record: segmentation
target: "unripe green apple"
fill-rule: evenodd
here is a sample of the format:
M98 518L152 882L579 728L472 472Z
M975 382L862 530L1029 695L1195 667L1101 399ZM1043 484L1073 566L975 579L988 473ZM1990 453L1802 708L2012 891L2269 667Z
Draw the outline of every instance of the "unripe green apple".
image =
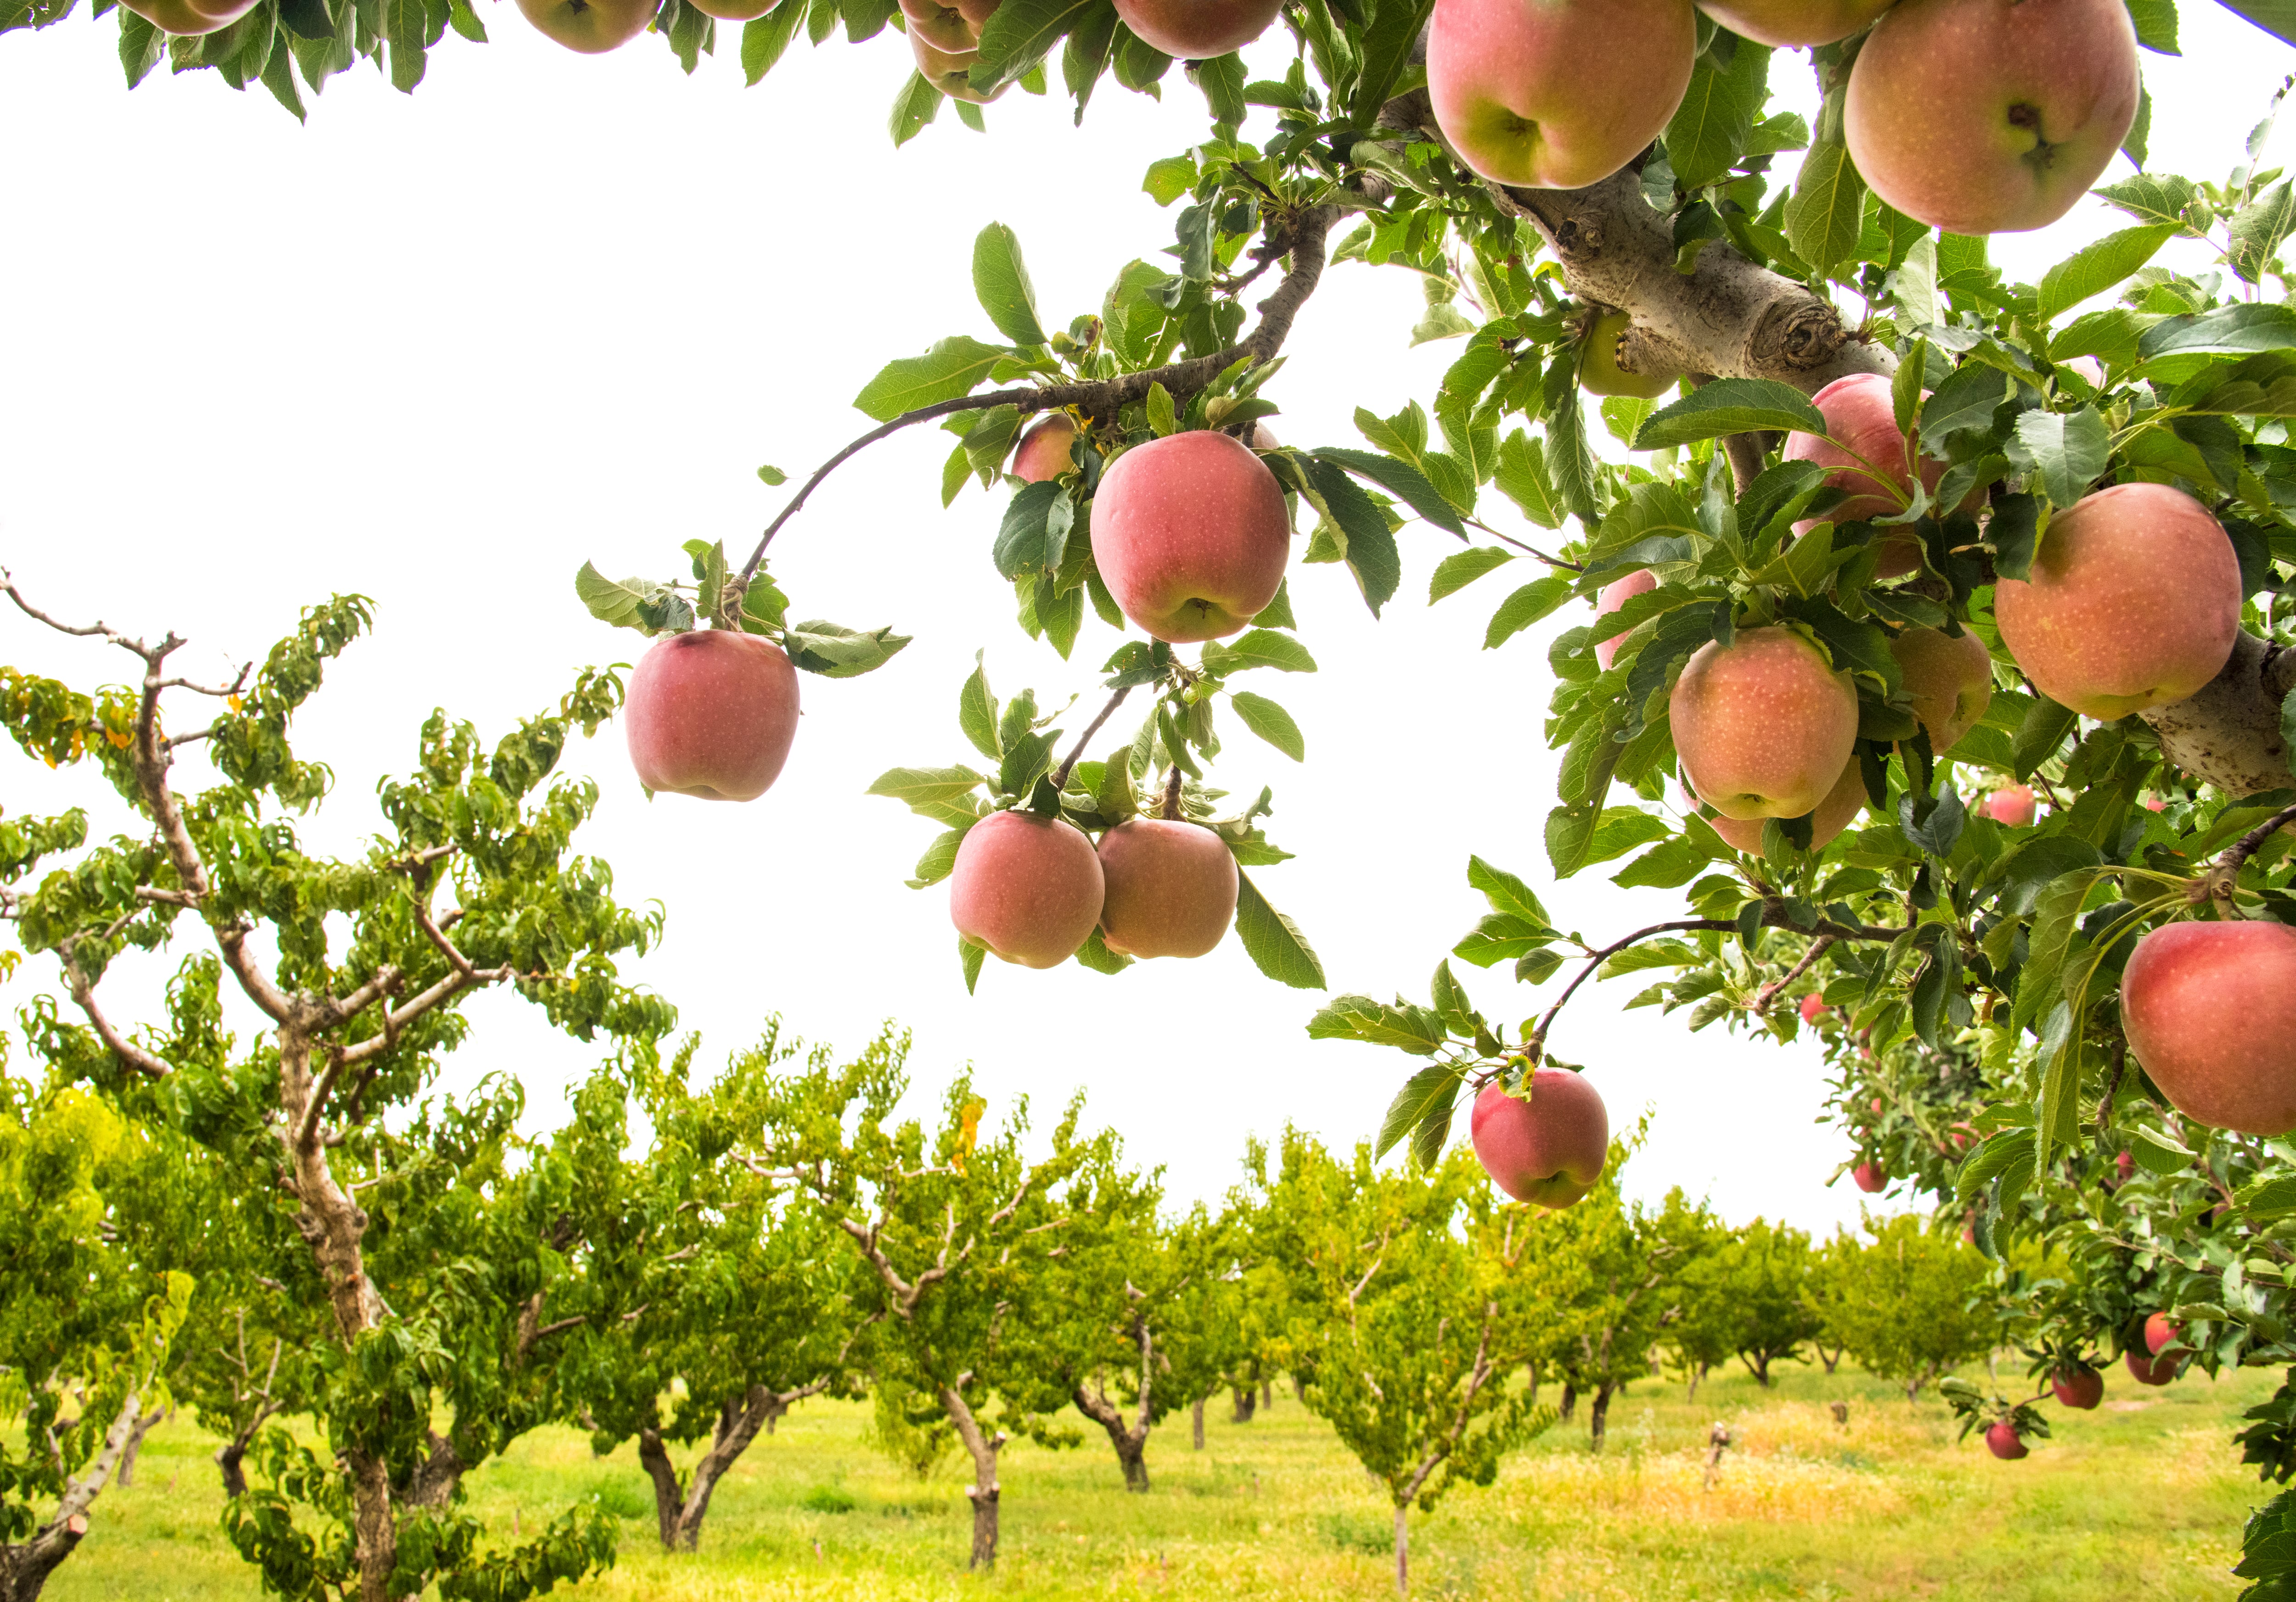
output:
M1210 60L1234 52L1260 37L1280 12L1282 0L1117 0L1116 9L1123 23L1143 41L1161 53L1183 61Z
M1066 821L1010 809L994 814L969 828L959 846L951 873L950 916L963 940L1013 964L1040 970L1066 962L1088 938L1101 917L1105 892L1103 871L1090 839Z
M1102 836L1098 850L1107 890L1100 921L1105 943L1111 951L1137 957L1202 957L1219 944L1233 919L1239 892L1239 872L1227 843L1210 829L1186 821L1136 818L1119 824Z
M217 31L240 19L254 7L255 0L121 0L122 5L171 36L193 37Z
M2052 1375L2052 1389L2060 1404L2077 1409L2093 1410L2101 1403L2104 1390L2103 1377L2095 1368L2084 1365Z
M602 53L617 49L647 29L660 0L516 0L521 12L535 28L562 45L581 53Z
M2041 692L2080 714L2107 721L2191 696L2212 680L2231 654L2239 629L2243 585L2237 558L2222 526L2192 497L2166 485L2135 481L2092 493L2049 522L2027 581L2004 579L1997 586L1994 606L2003 644Z
M1657 587L1657 577L1652 570L1642 568L1601 588L1597 593L1597 619L1614 612L1634 596L1649 592ZM1595 649L1600 667L1606 671L1613 665L1618 652L1631 629L1596 643Z
M1868 801L1860 764L1854 756L1845 765L1837 782L1811 812L1811 851L1820 851L1856 820ZM1762 854L1766 818L1735 819L1718 815L1706 821L1722 838L1735 849L1753 855Z
M1439 128L1472 170L1495 183L1538 188L1569 189L1588 186L1620 170L1664 131L1690 83L1697 48L1696 14L1689 0L1436 0L1427 49L1428 89Z
M1844 109L1846 144L1858 171L1880 199L1915 219L1955 234L1973 234L2040 228L2062 218L2103 172L2134 121L2140 94L2135 34L2124 0L1898 0L1867 36L1852 68Z
M1685 780L1707 804L1731 818L1795 817L1811 812L1840 785L1856 743L1858 722L1857 701L1849 672L1835 670L1807 637L1781 626L1738 630L1729 648L1712 641L1693 653L1669 696L1672 734Z
M1783 456L1785 461L1807 460L1837 469L1824 483L1849 493L1848 498L1823 517L1837 525L1883 518L1903 511L1910 502L1909 441L1896 423L1892 380L1878 374L1857 374L1834 381L1818 390L1811 402L1827 421L1827 436L1790 432ZM1918 536L1906 527L1884 530L1876 577L1894 578L1916 571L1923 562ZM1947 471L1946 464L1923 453L1917 464L1924 489L1933 493ZM1984 504L1987 493L1981 485L1965 497L1959 509L1972 512ZM1806 533L1822 519L1811 518L1797 522L1796 532Z
M1507 1094L1496 1082L1486 1086L1475 1101L1471 1116L1471 1141L1477 1158L1496 1184L1514 1200L1552 1208L1566 1207L1583 1198L1597 1182L1607 1160L1609 1129L1605 1105L1582 1074L1561 1069L1539 1068L1532 1073L1529 1104Z
M664 637L651 647L632 675L624 711L625 731L634 768L641 783L656 793L678 793L715 800L750 801L763 793L779 777L792 743L800 712L797 672L780 646L760 636L710 628Z
M1674 372L1655 373L1629 371L1620 364L1620 344L1631 325L1631 316L1624 311L1611 311L1596 319L1587 333L1579 381L1588 393L1602 397L1657 398L1678 383L1681 374Z
M1893 639L1890 649L1900 666L1902 684L1914 702L1914 713L1929 735L1932 752L1940 754L1950 749L1983 717L1993 694L1990 655L1984 644L1967 629L1956 639L1927 627L1909 627Z
M1282 489L1267 465L1240 441L1214 431L1191 431L1149 441L1117 456L1101 479L1090 509L1094 560L1112 596L1130 620L1155 637L1175 645L1218 638L1238 632L1275 599L1289 557L1290 531Z
M1021 438L1013 456L1010 471L1015 476L1029 482L1048 481L1071 470L1073 464L1073 447L1078 431L1074 419L1066 413L1055 413L1031 427Z
M2121 1016L2128 1045L2145 1071L2179 1112L2211 1126L2268 1138L2296 1130L2296 926L2252 920L2234 922L2178 922L2155 929L2138 941L2121 976Z
M1978 807L1980 814L2008 827L2025 827L2033 825L2037 815L2038 797L2030 785L2005 785L1997 787L1988 794Z
M1700 0L1699 9L1740 37L1773 47L1819 45L1837 42L1864 29L1890 6L1893 0Z

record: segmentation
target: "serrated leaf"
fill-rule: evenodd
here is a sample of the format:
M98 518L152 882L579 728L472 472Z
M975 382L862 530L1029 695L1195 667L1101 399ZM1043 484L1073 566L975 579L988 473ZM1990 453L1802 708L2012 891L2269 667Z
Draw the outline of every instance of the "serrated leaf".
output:
M921 816L954 826L967 826L979 819L975 793L985 781L983 776L965 768L928 768L902 767L888 770L870 785L865 793L898 800Z
M912 642L910 637L897 635L888 627L868 631L855 630L822 620L812 620L788 627L782 640L794 667L831 678L852 678L876 670Z
M1548 530L1559 529L1567 512L1546 471L1544 442L1518 429L1511 431L1502 444L1494 481L1529 520Z
M976 669L961 687L958 712L960 728L975 748L990 761L1001 761L1004 751L997 727L998 705L985 673L984 653L976 653Z
M1866 186L1845 145L1827 140L1813 145L1804 158L1793 193L1784 209L1784 233L1794 253L1822 274L1855 255L1862 234Z
M2014 440L2030 466L2037 471L2052 503L2059 508L2070 507L2085 495L2089 485L2103 472L2111 453L2111 434L2103 416L2092 407L2068 415L2031 409L2018 415Z
M1513 554L1497 546L1476 546L1450 555L1439 563L1431 579L1429 601L1431 605L1513 559Z
M1207 642L1201 655L1205 670L1222 677L1255 668L1268 668L1289 672L1315 672L1317 665L1307 649L1296 637L1270 628L1254 628L1229 641Z
M1348 541L1345 560L1370 611L1375 617L1400 584L1400 555L1384 514L1342 467L1311 456L1303 459L1305 472Z
M1690 85L1664 133L1665 150L1681 189L1693 191L1724 180L1746 150L1753 133L1755 118L1767 96L1770 50L1741 39L1724 62L1713 50L1699 56Z
M754 87L783 57L807 9L806 0L781 0L768 13L745 22L741 41L741 62L746 83Z
M941 91L921 73L913 71L898 94L889 114L888 129L897 150L933 121L946 99ZM804 10L797 0L785 0L783 10ZM898 413L887 414L881 421Z
M1495 912L1518 916L1543 926L1551 922L1541 902L1519 876L1491 865L1479 856L1471 856L1467 875L1469 886L1483 894Z
M991 222L977 234L972 263L972 281L977 299L995 327L1017 346L1044 345L1047 339L1039 323L1034 292L1015 232L1004 224Z
M1265 975L1292 988L1322 990L1327 984L1320 960L1295 924L1268 903L1247 875L1238 872L1239 889L1235 926L1239 937L1254 963Z
M1003 0L982 27L976 62L968 75L971 86L983 95L993 94L1005 85L1016 81L1042 62L1056 44L1103 4L1103 0Z
M2045 273L2039 289L2039 315L2042 322L2052 321L2076 304L2109 290L2141 268L2179 228L2173 225L2159 224L2122 230L2084 247Z
M1533 581L1511 593L1500 604L1487 626L1484 649L1495 649L1519 632L1546 617L1572 596L1574 578L1559 572Z
M2260 284L2281 246L2296 228L2296 185L2285 179L2228 218L2229 246L2225 259L2244 281Z
M1823 434L1827 427L1823 416L1800 390L1779 381L1725 378L1701 387L1648 417L1638 431L1633 448L1644 450L1690 444L1731 434L1774 430Z
M1230 701L1240 719L1250 731L1296 761L1305 761L1304 737L1289 712L1274 702L1248 691L1231 692Z
M996 362L1012 355L1007 349L988 345L960 334L936 342L922 357L898 358L885 366L856 398L854 406L876 421L888 422L907 412L965 396L986 379Z
M1321 448L1309 454L1319 459L1338 464L1376 482L1405 502L1423 519L1463 538L1466 531L1458 513L1416 466L1392 456L1346 448Z

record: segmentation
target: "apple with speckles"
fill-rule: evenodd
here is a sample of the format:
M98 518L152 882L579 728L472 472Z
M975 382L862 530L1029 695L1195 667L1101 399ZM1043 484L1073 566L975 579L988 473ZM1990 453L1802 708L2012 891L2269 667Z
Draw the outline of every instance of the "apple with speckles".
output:
M1532 1073L1529 1102L1509 1095L1496 1082L1486 1087L1475 1101L1471 1117L1471 1139L1475 1154L1495 1183L1514 1200L1557 1209L1582 1200L1598 1180L1607 1160L1609 1139L1607 1112L1600 1097L1581 1074L1562 1069L1540 1068Z

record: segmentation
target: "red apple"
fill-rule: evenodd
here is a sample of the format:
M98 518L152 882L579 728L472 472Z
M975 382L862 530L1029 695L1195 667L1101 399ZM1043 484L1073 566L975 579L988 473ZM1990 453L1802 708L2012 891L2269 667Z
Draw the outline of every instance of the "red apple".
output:
M1439 127L1471 169L1497 184L1566 190L1590 185L1619 171L1663 132L1688 87L1697 50L1697 19L1689 0L1436 0L1427 48L1428 90Z
M1806 533L1821 520L1839 525L1894 515L1910 505L1909 440L1896 424L1892 380L1878 374L1857 374L1832 382L1811 398L1828 424L1824 437L1797 431L1789 434L1784 455L1785 461L1808 461L1841 470L1830 474L1824 483L1849 492L1849 497L1820 518L1804 519L1795 524L1797 533ZM1882 531L1877 577L1887 579L1913 572L1923 563L1919 537L1905 527ZM1923 453L1917 464L1923 489L1933 492L1948 470L1946 464ZM1982 486L1964 498L1961 510L1973 511L1985 501Z
M911 32L909 41L919 74L948 98L986 105L1003 95L1009 84L988 94L981 94L970 85L969 71L979 57L977 48L969 47L960 51L944 51L929 43L917 33Z
M936 0L899 0L909 35L947 54L976 51L980 40L979 24L960 7L938 4Z
M2123 0L1898 0L1867 36L1852 69L1845 105L1845 136L1853 162L1876 195L1902 213L1951 233L1972 234L2041 228L2062 217L2103 173L2133 123L2140 95L2135 34Z
M1105 832L1097 849L1107 888L1100 921L1110 950L1136 957L1201 957L1218 946L1232 921L1238 896L1239 873L1226 842L1208 828L1185 821L1135 818Z
M1858 723L1857 697L1848 671L1836 671L1807 637L1782 626L1738 630L1729 648L1710 641L1690 658L1669 696L1672 733L1685 776L1696 793L1719 813L1732 818L1793 817L1810 812L1839 787L1855 744Z
M2149 796L2143 799L2142 804L2147 810L2158 813L2165 809L2165 801L2159 797Z
M1114 599L1128 618L1153 637L1177 645L1236 634L1272 602L1282 582L1289 552L1289 527L1282 490L1270 470L1242 443L1218 431L1191 431L1149 441L1117 456L1101 480L1091 506L1091 537L1095 561Z
M1740 37L1770 46L1809 46L1838 42L1864 29L1890 5L1892 0L1700 0L1699 9Z
M2016 1461L2029 1456L2029 1450L2011 1423L2004 1420L1992 1425L1986 1432L1984 1439L1988 1450L1998 1459Z
M618 48L644 33L652 20L660 0L516 0L521 12L536 29L563 45L582 53L603 53Z
M1933 752L1945 753L1983 717L1992 696L1991 658L1984 644L1966 629L1957 640L1932 628L1916 626L1907 628L1891 642L1890 651L1899 664L1903 686L1914 702L1914 713L1927 732Z
M1597 1181L1606 1163L1609 1133L1606 1110L1598 1094L1581 1074L1563 1070L1541 1068L1533 1072L1529 1104L1509 1095L1494 1081L1477 1098L1471 1115L1471 1140L1477 1157L1494 1181L1513 1199L1552 1208L1565 1207L1583 1198Z
M1681 380L1679 372L1631 371L1620 364L1621 344L1632 324L1629 313L1611 310L1595 320L1585 337L1585 350L1579 382L1587 392L1601 397L1653 398L1662 396Z
M1617 611L1631 597L1655 589L1658 581L1653 571L1644 569L1634 571L1597 591L1597 619ZM1622 633L1597 643L1595 649L1600 665L1605 672L1613 665L1617 653L1627 634Z
M1861 1191L1869 1194L1875 1194L1883 1190L1889 1183L1889 1177L1876 1162L1870 1160L1860 1162L1852 1171L1853 1180Z
M1154 49L1179 60L1210 60L1235 51L1260 37L1279 14L1282 0L1117 0L1118 15L1129 29Z
M2260 921L2173 923L2153 930L2138 941L2121 976L2121 1017L2128 1044L2147 1073L2178 1111L2213 1127L2267 1138L2296 1131L2296 926Z
M1831 1010L1824 1002L1821 994L1817 992L1809 992L1803 997L1800 1005L1800 1013L1805 1023L1814 1024L1817 1019Z
M2115 1167L2119 1179L2125 1183L2134 1177L2136 1167L2133 1154L2124 1149L2115 1156Z
M1811 813L1811 851L1820 851L1853 822L1866 805L1867 796L1859 763L1854 758L1845 765L1841 777ZM1765 819L1734 819L1718 815L1706 821L1723 839L1737 850L1757 856L1762 852Z
M2157 1387L2169 1384L2176 1377L2177 1360L2177 1357L2150 1358L2133 1346L2125 1352L2125 1365L2129 1374L2142 1384Z
M2054 1374L2051 1378L2052 1390L2060 1404L2077 1409L2092 1410L2100 1405L2104 1389L2103 1375L2095 1369L2085 1364Z
M121 0L122 5L171 36L193 37L217 31L240 19L254 7L255 0Z
M1980 813L2002 825L2013 827L2030 826L2036 818L2038 803L2035 792L2030 785L2010 785L2001 786L1989 793L1979 805Z
M1054 480L1073 469L1072 451L1078 431L1074 419L1065 413L1056 413L1031 427L1021 439L1013 456L1010 470L1013 475L1031 483Z
M2180 1327L2170 1320L2164 1311L2157 1310L2148 1315L2143 1327L2143 1336L2147 1351L2157 1359L2166 1348L2177 1342L2181 1333Z
M798 675L783 650L769 639L734 630L709 628L663 637L650 648L632 675L625 709L626 735L636 775L648 790L717 800L750 801L763 793L779 777L792 743L800 711Z
M1040 969L1059 965L1083 945L1100 919L1104 898L1104 875L1089 837L1063 820L1009 809L984 819L968 830L958 848L951 875L951 917L963 939L1011 964Z
M2003 579L1996 587L1995 613L2005 646L2041 692L2080 714L2105 721L2192 696L2225 666L2238 635L2243 596L2238 560L2222 526L2196 500L2169 486L2133 481L2096 491L2050 520L2035 557L2030 581Z

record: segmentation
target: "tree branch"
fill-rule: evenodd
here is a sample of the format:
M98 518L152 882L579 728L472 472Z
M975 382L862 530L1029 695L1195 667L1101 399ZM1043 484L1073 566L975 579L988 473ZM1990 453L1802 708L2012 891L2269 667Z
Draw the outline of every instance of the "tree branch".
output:
M1090 740L1100 730L1129 694L1132 686L1128 685L1118 689L1111 698L1085 729L1065 760L1059 766L1052 777L1055 793L1064 789L1069 776L1084 752Z

